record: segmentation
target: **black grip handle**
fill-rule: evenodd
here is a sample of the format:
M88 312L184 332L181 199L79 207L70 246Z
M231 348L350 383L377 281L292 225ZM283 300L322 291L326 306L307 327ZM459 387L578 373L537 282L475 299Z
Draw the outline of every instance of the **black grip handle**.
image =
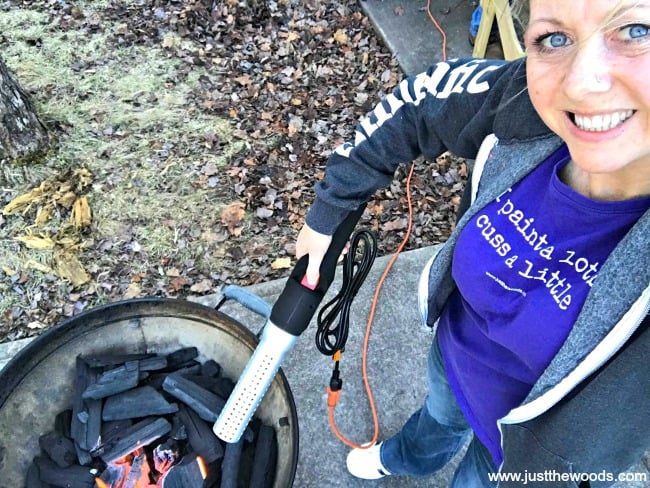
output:
M326 293L334 278L338 259L355 227L364 211L366 204L362 204L359 208L351 212L337 228L319 269L319 282L313 290L301 284L306 272L308 261L308 255L302 256L298 261L286 283L285 287L273 306L270 317L271 322L285 331L297 336L301 334L308 326L316 310Z

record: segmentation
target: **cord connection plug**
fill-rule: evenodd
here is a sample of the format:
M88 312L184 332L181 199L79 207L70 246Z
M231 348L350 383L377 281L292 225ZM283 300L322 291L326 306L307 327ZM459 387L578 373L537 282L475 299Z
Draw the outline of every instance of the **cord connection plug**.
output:
M327 403L328 407L333 408L335 407L339 400L342 390L332 391L331 387L327 387Z
M339 362L340 361L336 360L327 390L328 395L327 400L328 407L334 408L340 398L343 381L340 377ZM340 352L337 352L337 357L340 357Z
M337 362L336 365L332 373L332 375L330 379L330 383L329 388L333 391L338 391L342 389L343 381L340 377L339 373L338 364Z

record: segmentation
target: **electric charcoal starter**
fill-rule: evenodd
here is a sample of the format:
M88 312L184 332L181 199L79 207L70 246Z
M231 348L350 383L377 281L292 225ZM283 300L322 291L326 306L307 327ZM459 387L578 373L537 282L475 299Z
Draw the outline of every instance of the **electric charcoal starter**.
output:
M337 261L365 208L365 204L350 213L333 234L331 243L320 267L318 284L312 289L307 283L305 277L309 255L303 256L296 264L282 292L273 306L270 317L263 329L259 343L213 427L214 433L225 442L234 443L239 440L266 392L286 355L291 349L299 336L308 326L334 278Z

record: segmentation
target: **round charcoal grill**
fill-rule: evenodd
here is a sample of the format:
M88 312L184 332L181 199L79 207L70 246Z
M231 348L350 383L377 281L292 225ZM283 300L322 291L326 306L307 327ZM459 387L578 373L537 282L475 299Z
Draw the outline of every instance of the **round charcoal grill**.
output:
M153 298L117 302L93 309L76 316L47 331L24 348L5 368L0 375L0 486L24 486L26 472L33 458L39 451L38 437L52 430L55 415L71 406L74 393L75 360L78 355L148 353L166 354L184 347L198 347L200 361L213 359L222 365L224 375L236 382L257 346L257 339L250 331L227 315L205 306L185 301ZM298 423L294 400L285 375L279 371L256 413L262 422L275 428L278 442L278 457L274 488L292 487L298 459Z

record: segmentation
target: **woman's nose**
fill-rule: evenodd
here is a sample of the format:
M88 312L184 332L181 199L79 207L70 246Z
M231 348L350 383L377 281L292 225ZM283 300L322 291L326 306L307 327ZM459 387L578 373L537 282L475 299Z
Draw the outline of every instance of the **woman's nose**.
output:
M594 36L574 46L575 51L569 63L568 72L565 78L565 90L570 97L578 100L595 93L604 93L610 90L612 85L611 62L604 39L598 36Z

